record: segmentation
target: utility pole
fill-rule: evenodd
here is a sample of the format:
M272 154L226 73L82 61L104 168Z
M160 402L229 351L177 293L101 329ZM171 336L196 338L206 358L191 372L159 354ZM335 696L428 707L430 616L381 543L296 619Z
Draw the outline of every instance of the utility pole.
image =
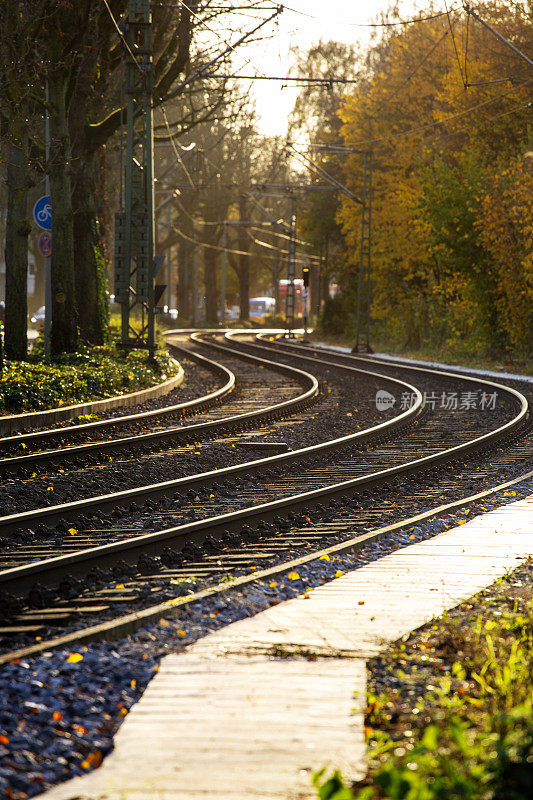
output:
M225 313L226 291L227 258L227 222L223 221L222 252L221 274L220 297L220 321L222 325L225 323Z
M290 225L288 251L288 269L287 276L288 280L286 298L286 310L287 332L288 338L294 338L295 296L295 287L294 283L296 268L296 206L294 194L290 195Z
M356 343L351 351L355 353L360 352L361 312L363 289L363 281L365 285L365 323L364 327L365 333L365 339L364 352L373 353L369 340L369 335L371 292L370 280L371 264L371 225L372 169L373 165L372 150L363 152L363 184L361 218L361 234L360 257L358 281L357 314Z
M194 257L192 274L191 299L191 321L192 327L196 327L198 320L198 293L199 279L200 257L200 246L196 244L194 251Z
M121 36L125 51L126 133L126 145L124 206L115 215L115 296L121 307L121 345L124 349L147 348L152 356L156 348L155 339L154 178L153 149L153 38L150 0L130 0L128 17L121 21ZM136 131L136 120L140 122Z
M44 352L47 358L50 354L50 342L52 318L52 290L51 267L51 255L45 256L45 308L44 331ZM46 81L46 96L47 106L45 116L45 155L47 167L45 181L45 195L50 197L50 180L48 168L50 157L50 119L48 107L49 95L48 81Z

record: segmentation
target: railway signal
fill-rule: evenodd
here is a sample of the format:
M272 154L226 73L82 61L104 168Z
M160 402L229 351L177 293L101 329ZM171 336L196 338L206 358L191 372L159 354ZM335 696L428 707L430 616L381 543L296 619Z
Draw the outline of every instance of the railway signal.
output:
M308 265L304 265L302 270L303 278L303 300L304 304L303 309L303 317L304 333L303 340L305 343L308 339L308 306L309 294L310 272L310 268Z

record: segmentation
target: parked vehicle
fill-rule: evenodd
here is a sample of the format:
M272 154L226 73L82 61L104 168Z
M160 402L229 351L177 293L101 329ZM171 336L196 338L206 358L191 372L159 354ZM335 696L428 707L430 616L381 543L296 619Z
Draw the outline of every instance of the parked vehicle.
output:
M41 306L34 315L32 315L30 319L31 323L37 330L42 331L44 330L45 318L45 306Z
M249 305L249 312L251 317L264 317L264 316L275 312L275 299L271 297L257 297L253 298L250 298Z

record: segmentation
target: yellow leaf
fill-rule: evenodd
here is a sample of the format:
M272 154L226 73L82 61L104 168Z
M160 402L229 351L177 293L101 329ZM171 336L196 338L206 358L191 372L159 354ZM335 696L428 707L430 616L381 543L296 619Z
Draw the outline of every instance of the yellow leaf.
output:
M325 554L325 555L320 556L320 560L323 560L330 561L330 559L329 555Z
M136 687L136 679L132 679L130 683L131 688L135 689Z
M77 529L73 528L69 528L68 531L72 536L77 534Z
M27 445L23 442L21 444L22 449L26 449Z
M82 660L83 660L83 655L79 653L73 653L71 654L70 654L67 660L68 663L77 663Z
M335 574L336 579L337 578L340 577L345 573L341 572L343 571L337 570Z
M178 630L177 633L178 636L182 637L186 636L186 631L182 630Z
M287 578L290 580L298 580L300 577L298 573L294 571L287 575Z
M275 588L277 585L278 584L274 581L273 581L269 584L270 588Z
M124 584L120 583L122 584L116 584L116 589L123 589L125 588Z

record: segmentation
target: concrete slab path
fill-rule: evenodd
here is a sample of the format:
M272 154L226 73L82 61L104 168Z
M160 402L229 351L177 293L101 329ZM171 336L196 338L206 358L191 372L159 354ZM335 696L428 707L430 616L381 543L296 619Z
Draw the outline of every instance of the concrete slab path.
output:
M139 703L131 711L115 738L115 749L98 771L72 780L42 795L44 800L200 800L302 800L316 796L309 783L312 772L321 767L340 768L347 779L361 777L365 768L363 724L366 684L365 660L391 642L477 592L533 554L533 496L490 512L430 540L407 547L299 597L217 631L196 643L183 655L168 656Z

